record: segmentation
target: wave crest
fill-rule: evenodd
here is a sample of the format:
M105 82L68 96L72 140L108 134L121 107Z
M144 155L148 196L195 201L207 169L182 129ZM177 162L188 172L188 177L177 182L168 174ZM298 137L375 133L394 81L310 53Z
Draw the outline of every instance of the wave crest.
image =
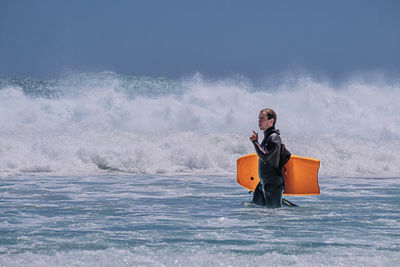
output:
M354 81L338 88L306 78L276 87L256 87L242 81L207 81L197 75L191 79L177 81L118 75L114 73L98 73L94 74L83 74L59 80L45 81L26 79L1 79L0 88L0 172L81 172L118 171L138 173L209 172L235 172L236 159L242 155L254 152L247 135L257 128L258 111L266 107L273 107L278 113L278 127L287 146L294 154L321 158L321 175L339 176L398 176L399 168L395 163L399 162L400 112L396 107L400 99L399 85L377 84Z

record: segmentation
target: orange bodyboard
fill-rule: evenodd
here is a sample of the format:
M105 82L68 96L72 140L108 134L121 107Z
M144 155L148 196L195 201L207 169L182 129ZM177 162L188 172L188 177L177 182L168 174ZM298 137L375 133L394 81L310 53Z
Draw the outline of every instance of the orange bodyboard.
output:
M320 190L318 182L318 172L320 164L320 160L312 158L292 155L283 169L283 174L285 182L285 186L284 195L320 195ZM259 159L256 153L246 155L237 159L237 182L242 186L251 191L254 191L260 180L258 174L258 163Z

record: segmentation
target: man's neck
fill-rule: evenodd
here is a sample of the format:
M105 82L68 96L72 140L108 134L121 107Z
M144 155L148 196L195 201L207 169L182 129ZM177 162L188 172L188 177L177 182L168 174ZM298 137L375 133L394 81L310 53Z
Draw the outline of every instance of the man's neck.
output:
M272 126L268 128L264 131L264 135L269 135L275 128L276 127Z

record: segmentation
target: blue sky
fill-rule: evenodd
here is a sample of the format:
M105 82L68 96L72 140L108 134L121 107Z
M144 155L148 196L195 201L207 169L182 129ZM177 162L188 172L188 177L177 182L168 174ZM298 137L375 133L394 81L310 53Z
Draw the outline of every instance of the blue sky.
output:
M264 79L267 75L295 71L303 71L336 79L359 72L379 71L396 75L400 72L400 1L340 1L287 1L203 0L199 1L153 0L134 1L76 0L63 1L57 0L0 0L0 75L52 78L71 72L112 71L122 74L175 78L183 77L198 72L210 77L225 77L235 75L243 75L254 80Z

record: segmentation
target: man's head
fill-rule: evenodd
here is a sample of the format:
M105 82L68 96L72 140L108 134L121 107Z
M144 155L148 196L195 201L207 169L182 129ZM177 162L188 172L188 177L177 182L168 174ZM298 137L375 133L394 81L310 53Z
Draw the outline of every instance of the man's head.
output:
M267 108L260 111L259 118L259 124L260 130L266 131L265 130L271 127L275 127L276 122L277 118L276 112L274 110L270 109Z

